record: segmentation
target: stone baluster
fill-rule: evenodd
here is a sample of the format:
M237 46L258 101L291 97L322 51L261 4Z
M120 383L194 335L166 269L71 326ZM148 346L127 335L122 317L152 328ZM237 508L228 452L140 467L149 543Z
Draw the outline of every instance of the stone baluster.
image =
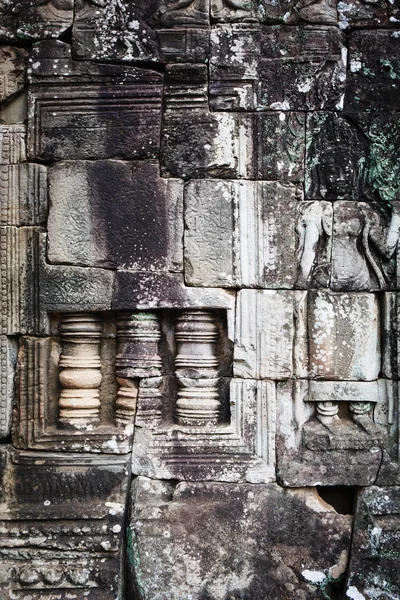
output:
M175 335L178 346L175 364L179 388L176 406L176 416L178 424L195 426L214 425L220 420L221 410L221 405L219 385L219 362L217 357L218 327L212 312L203 311L184 311L179 318L176 327Z
M99 388L102 380L99 347L103 326L101 319L92 314L84 313L77 313L64 316L59 328L62 345L62 351L59 362L59 380L62 388L59 401L59 423L63 428L72 429L83 429L99 424L100 410Z
M136 410L138 391L138 380L142 378L157 377L161 376L161 358L159 354L158 346L161 335L158 314L147 312L138 312L136 313L122 313L119 317L117 323L118 353L116 359L116 372L119 389L117 394L115 418L117 425L123 427L133 423Z

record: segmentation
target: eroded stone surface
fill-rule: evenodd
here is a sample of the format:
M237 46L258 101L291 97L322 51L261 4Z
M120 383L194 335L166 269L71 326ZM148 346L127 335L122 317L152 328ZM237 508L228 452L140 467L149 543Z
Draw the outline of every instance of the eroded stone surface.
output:
M339 515L317 495L315 489L293 491L284 490L275 484L257 485L166 483L139 477L135 482L131 492L135 507L133 511L128 532L128 544L130 560L131 584L140 598L151 596L155 600L163 598L166 585L173 599L189 595L195 598L223 599L232 594L249 600L255 597L271 598L291 598L295 592L298 598L319 598L333 573L336 579L343 579L347 563L352 518L347 515ZM149 575L155 568L158 574L154 577Z
M179 180L160 178L157 163L133 163L117 161L102 161L90 162L72 161L58 164L50 170L50 208L48 224L49 238L48 258L51 263L72 264L145 271L182 270L182 242L183 230L182 219L183 185Z

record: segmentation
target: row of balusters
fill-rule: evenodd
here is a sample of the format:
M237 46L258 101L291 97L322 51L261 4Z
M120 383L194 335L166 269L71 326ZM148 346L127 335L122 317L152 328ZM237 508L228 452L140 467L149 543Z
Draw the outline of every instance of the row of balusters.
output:
M175 413L177 424L189 426L216 425L221 416L220 379L218 352L219 330L217 321L212 311L181 311L175 325L175 338L177 345L175 361L175 373L178 383ZM72 313L63 316L59 328L62 349L59 361L59 379L61 387L59 402L59 423L63 428L84 429L97 427L100 422L100 387L102 382L100 344L103 333L103 321L99 315L87 313ZM115 363L115 371L118 387L115 405L115 421L117 426L124 427L134 421L138 391L138 381L144 378L149 381L162 381L162 359L159 348L161 336L160 318L157 313L144 311L132 313L119 313L117 320L117 332L118 348ZM147 390L147 409L153 420L162 420L162 394L157 385L150 386ZM145 387L142 395L146 396Z

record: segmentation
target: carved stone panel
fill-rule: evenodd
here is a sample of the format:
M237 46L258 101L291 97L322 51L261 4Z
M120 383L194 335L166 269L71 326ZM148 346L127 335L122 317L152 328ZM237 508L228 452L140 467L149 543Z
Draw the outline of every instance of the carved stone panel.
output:
M132 67L111 68L106 65L83 65L78 61L71 60L70 46L61 42L44 42L34 49L33 57L30 94L30 109L33 117L30 121L28 144L31 159L54 160L66 159L115 158L142 159L157 156L159 151L159 138L161 111L162 74ZM53 69L55 57L58 57L57 69ZM88 126L91 134L87 136Z
M0 165L6 165L17 164L26 161L26 148L25 144L26 140L26 127L23 125L0 125Z
M23 48L7 46L2 46L0 50L0 103L10 100L12 96L18 93L23 89L25 82L25 75L29 53Z
M190 182L186 188L185 213L185 278L190 285L235 287L246 286L290 288L294 284L295 243L294 228L298 191L294 185L283 185L276 182L232 182L208 180L196 180ZM280 249L279 255L275 252L278 245Z
M0 224L5 225L30 226L44 224L47 216L47 168L43 165L28 163L18 164L0 165Z
M287 113L249 114L222 112L208 112L204 110L178 111L170 111L165 112L163 130L161 172L163 176L187 179L194 178L252 179L290 181L302 181L304 174L305 130L304 113Z
M234 376L239 377L262 379L286 379L292 377L294 373L293 359L295 339L295 304L300 298L301 292L262 290L241 290L238 295L235 331L234 367Z
M312 27L296 28L275 26L263 29L243 25L234 27L228 26L220 26L212 30L211 39L211 53L210 88L211 106L217 110L291 110L342 109L345 90L347 55L343 34L334 27Z
M132 457L132 469L134 474L164 479L178 479L188 481L211 481L216 480L229 482L233 481L258 483L274 480L275 450L275 383L267 381L243 380L234 377L229 385L230 405L230 416L229 423L222 423L216 426L163 425L155 428L148 422L136 427Z
M182 220L183 182L172 179L160 179L158 165L152 162L97 161L93 162L73 161L59 163L50 169L50 207L48 225L49 239L48 258L51 263L71 264L146 271L182 270L182 243L183 229ZM110 205L114 208L110 214Z
M79 0L76 5L76 14L73 31L73 52L77 59L131 61L168 62L183 62L204 61L208 58L209 48L209 13L208 0L169 1L161 0L144 3L122 3L114 0L106 3L99 3L92 0Z
M14 401L16 364L17 354L17 342L15 338L0 334L0 437L1 438L9 437L11 425L12 409Z
M384 468L384 458L393 447L391 439L393 429L398 430L393 414L397 409L397 382L381 379L376 382L316 382L304 380L292 380L277 383L277 479L282 485L298 487L317 485L354 485L366 486L373 485ZM335 417L328 420L328 403L339 406ZM388 467L386 474L392 472L392 482L394 465Z
M2 474L3 493L0 506L1 582L1 593L3 598L23 598L28 595L35 600L51 600L57 597L73 595L95 600L99 599L114 600L122 591L122 579L120 573L120 565L123 540L125 504L129 477L129 465L127 457L110 457L97 455L53 454L1 450L4 467Z
M38 40L46 38L57 38L64 33L72 26L74 5L73 0L25 0L17 1L11 0L3 3L0 12L0 35L1 39L16 42L31 40Z
M260 0L258 4L259 8L258 12L261 22L268 24L275 23L278 21L293 25L304 22L317 25L319 24L336 25L338 16L337 13L337 0L296 0L288 2L285 0L277 0L275 3L268 0Z

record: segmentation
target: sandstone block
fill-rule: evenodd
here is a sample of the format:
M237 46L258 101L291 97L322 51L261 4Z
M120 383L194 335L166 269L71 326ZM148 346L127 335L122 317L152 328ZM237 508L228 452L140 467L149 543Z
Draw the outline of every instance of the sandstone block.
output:
M59 163L50 169L50 206L48 226L49 245L48 256L50 263L74 264L144 271L182 270L182 247L183 227L182 220L183 198L183 183L173 179L165 180L160 178L158 164L151 162L135 163L112 161L101 161L91 162L76 161Z
M245 24L236 26L222 25L215 28L211 32L210 91L211 107L217 110L285 110L299 111L304 110L341 109L345 90L347 53L343 36L340 31L332 27L316 26L295 29L287 26L276 26L263 29Z
M47 216L47 168L43 165L28 163L19 164L0 165L0 224L5 225L28 226L39 225L45 223Z
M294 185L282 185L276 182L232 182L208 180L190 181L186 188L185 209L185 278L190 285L231 287L246 286L290 288L294 284L295 243L294 228L298 190ZM276 252L278 246L280 251Z
M239 377L261 379L286 379L293 376L293 352L295 340L294 313L296 300L298 296L298 292L261 290L241 290L238 295L235 331L234 364L234 376Z
M358 494L354 525L348 581L346 588L346 596L350 598L361 598L370 599L379 597L384 598L397 597L400 584L400 577L398 567L399 538L400 486L386 487L371 486L360 490Z
M332 507L321 500L315 489L301 490L284 490L275 484L261 485L240 485L217 483L166 483L139 477L134 484L131 494L134 506L128 531L128 549L131 557L130 568L130 584L140 599L149 596L155 600L164 599L166 586L172 600L191 595L193 599L234 597L271 599L296 597L305 600L320 597L330 578L343 579L347 564L350 540L352 518L348 515L339 515Z
M10 337L4 335L0 335L0 438L8 437L10 433L12 410L14 399L15 386L14 386L16 366L17 348L16 340Z
M30 115L28 143L30 157L34 159L51 160L114 158L141 159L158 156L161 110L162 74L132 67L85 64L72 60L69 46L61 42L44 42L35 48L33 55L30 95ZM87 135L88 127L92 135Z

